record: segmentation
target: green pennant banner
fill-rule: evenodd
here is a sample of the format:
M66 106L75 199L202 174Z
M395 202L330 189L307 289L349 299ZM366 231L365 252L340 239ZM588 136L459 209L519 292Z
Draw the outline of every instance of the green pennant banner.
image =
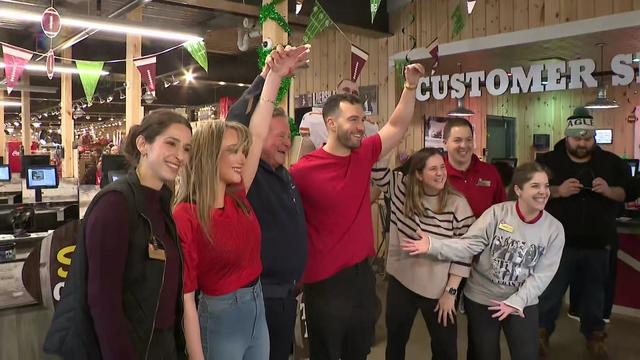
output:
M184 46L189 52L192 56L203 68L208 73L208 60L207 51L203 40L196 40L190 41L185 43Z
M303 36L303 42L308 43L318 34L330 25L334 23L333 22L326 12L318 2L316 2L310 16L308 25Z
M104 62L75 60L76 68L77 66L78 71L88 104L92 104L93 100L93 96L103 68Z
M455 37L459 35L462 31L465 25L465 20L462 13L461 6L458 4L454 10L451 17L453 21L453 25L452 36Z
M379 8L379 7L381 0L370 0L371 21L372 24Z

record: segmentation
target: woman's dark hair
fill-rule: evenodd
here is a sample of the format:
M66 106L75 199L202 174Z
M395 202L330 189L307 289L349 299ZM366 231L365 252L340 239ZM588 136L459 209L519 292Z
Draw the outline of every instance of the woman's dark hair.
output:
M537 162L533 161L533 162L524 163L516 168L513 175L512 181L509 187L508 198L511 200L516 200L517 196L514 189L516 185L521 189L533 178L534 174L541 172L545 173L550 178L550 173L547 168L543 165Z
M162 133L173 124L181 124L185 126L191 131L191 125L185 117L173 111L165 109L159 109L151 112L142 119L141 123L130 128L122 151L126 157L131 167L137 166L140 160L141 154L136 145L136 139L142 135L147 143L153 143L158 135Z

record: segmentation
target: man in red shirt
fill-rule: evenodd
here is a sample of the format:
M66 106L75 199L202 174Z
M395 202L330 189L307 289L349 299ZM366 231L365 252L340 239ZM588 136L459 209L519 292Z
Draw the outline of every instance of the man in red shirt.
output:
M506 193L500 176L495 167L482 161L473 153L474 141L474 135L472 126L466 119L455 118L449 120L445 126L443 135L447 154L445 161L447 170L448 180L453 187L464 195L472 209L475 217L479 218L482 213L494 204L506 201Z
M306 155L290 168L291 174L302 198L308 230L308 260L303 279L311 359L366 359L371 347L375 322L375 279L367 258L374 255L372 222L369 192L371 168L378 159L385 156L400 143L411 122L415 104L415 91L419 78L424 75L424 68L418 64L406 66L404 90L397 106L386 125L377 134L365 138L364 111L361 99L352 94L337 94L330 97L323 106L323 118L327 124L328 138L324 146Z

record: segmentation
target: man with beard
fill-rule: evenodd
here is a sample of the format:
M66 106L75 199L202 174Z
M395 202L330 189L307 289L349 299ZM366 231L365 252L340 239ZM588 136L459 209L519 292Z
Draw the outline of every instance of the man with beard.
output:
M399 103L386 124L375 134L365 138L365 119L362 101L354 94L337 94L330 97L323 106L323 117L328 129L328 139L325 145L303 157L291 167L291 174L302 198L308 231L308 260L303 279L311 359L344 360L365 359L371 348L375 322L375 278L367 258L374 255L372 218L369 200L369 185L372 166L380 158L385 156L400 143L409 127L415 107L415 92L419 78L425 74L421 64L412 64L405 68L406 81Z
M560 311L564 294L571 283L579 283L581 296L578 314L581 320L580 330L587 340L587 349L594 359L609 359L604 342L606 337L603 310L610 246L617 236L615 222L620 205L625 199L625 192L631 180L627 165L616 155L595 145L593 118L585 108L578 107L568 119L564 138L554 146L554 150L539 157L537 161L549 167L553 176L550 180L551 196L546 209L563 224L566 239L560 266L554 278L540 298L540 358L549 358L549 337L554 330L556 320Z

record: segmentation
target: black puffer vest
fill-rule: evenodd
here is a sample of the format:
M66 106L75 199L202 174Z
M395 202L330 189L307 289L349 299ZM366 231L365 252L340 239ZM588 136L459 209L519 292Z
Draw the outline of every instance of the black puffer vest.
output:
M111 184L97 194L89 206L84 218L90 218L93 207L106 192L118 191L124 194L129 204L130 234L127 259L123 284L123 308L129 324L129 336L139 359L147 359L161 290L163 284L165 265L163 261L150 259L148 255L148 245L152 238L151 224L145 212L144 198L139 180L135 172L130 172L127 177ZM61 300L57 306L51 326L45 340L44 352L57 354L66 359L101 359L101 353L88 304L87 278L88 268L85 238L86 222L83 222L71 263L71 269L61 294ZM165 222L173 239L175 239L180 261L180 279L182 279L182 254L170 208L171 191L167 188L163 188L161 196ZM186 358L186 349L182 325L183 311L182 282L180 280L176 313L176 344L179 356Z

